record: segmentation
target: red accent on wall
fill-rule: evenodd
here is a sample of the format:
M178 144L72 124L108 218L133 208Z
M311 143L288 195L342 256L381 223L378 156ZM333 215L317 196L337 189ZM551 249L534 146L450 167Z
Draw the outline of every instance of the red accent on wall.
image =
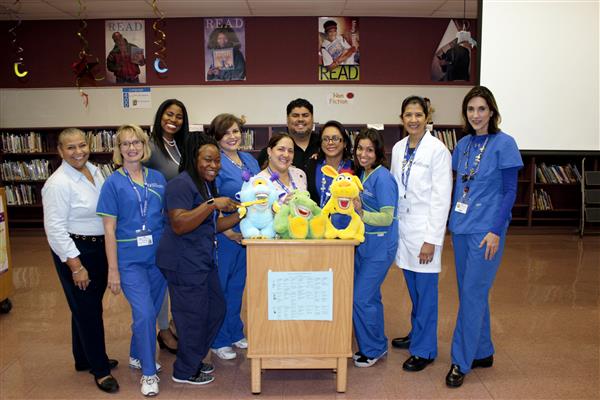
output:
M430 81L431 59L448 24L449 19L419 18L388 18L360 17L361 62L360 81L318 82L317 17L246 17L246 38L247 80L238 82L204 82L203 18L187 18L167 19L164 29L166 35L168 73L161 77L152 67L155 47L151 20L146 20L146 33L147 83L142 86L177 85L296 84L383 84L428 85L453 84ZM0 62L0 87L11 88L75 87L75 77L70 65L77 60L81 44L76 34L81 24L76 20L55 21L23 21L17 32L18 43L24 50L23 54L29 74L23 79L17 78L13 72L13 63L17 59L8 30L16 24L11 21L0 21L0 45L3 50L3 56ZM98 71L103 75L105 67L104 20L89 20L85 36L89 43L91 53L100 59ZM469 85L476 83L476 49L472 55L472 79ZM86 86L111 86L105 81L85 81ZM476 21L471 21L471 27L477 27Z

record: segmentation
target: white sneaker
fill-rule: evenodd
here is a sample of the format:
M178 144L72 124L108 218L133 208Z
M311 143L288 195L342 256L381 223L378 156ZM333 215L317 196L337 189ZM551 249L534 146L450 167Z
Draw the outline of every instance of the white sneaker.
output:
M229 346L224 346L226 347L221 347L216 349L214 348L211 349L212 352L217 355L220 359L227 360L235 359L237 355L233 349L233 348Z
M248 347L248 342L246 338L245 337L235 342L232 345L240 349L247 349Z
M142 368L141 361L138 359L131 357L129 357L129 367L133 369L136 369L141 370ZM157 373L162 371L162 366L157 362L156 361L155 368L156 366L156 371Z
M371 367L387 354L387 351L383 352L380 356L372 358L370 358L362 354L359 355L355 360L353 356L355 366L361 368ZM354 355L357 356L357 354Z
M145 396L156 396L159 392L159 388L158 383L160 380L157 375L147 376L143 375L140 382L141 384L141 393Z

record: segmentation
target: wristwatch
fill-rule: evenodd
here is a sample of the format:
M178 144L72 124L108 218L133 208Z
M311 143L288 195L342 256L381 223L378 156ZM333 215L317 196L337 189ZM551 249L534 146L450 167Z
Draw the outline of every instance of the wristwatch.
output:
M207 203L205 204L210 205L214 205L215 203L215 199L213 198L211 198L205 202Z

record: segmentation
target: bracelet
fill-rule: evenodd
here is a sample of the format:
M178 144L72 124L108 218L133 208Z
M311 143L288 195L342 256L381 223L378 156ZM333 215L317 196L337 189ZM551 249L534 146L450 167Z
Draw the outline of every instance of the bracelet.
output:
M82 264L79 269L76 271L72 272L72 275L75 275L82 271L84 268L84 267Z

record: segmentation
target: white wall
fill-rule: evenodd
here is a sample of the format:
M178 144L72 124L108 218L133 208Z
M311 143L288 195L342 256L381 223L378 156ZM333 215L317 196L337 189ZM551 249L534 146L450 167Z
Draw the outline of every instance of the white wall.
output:
M481 84L488 87L494 93L503 119L501 128L515 137L521 149L544 150L600 150L599 56L600 0L576 1L534 1L484 0L482 10Z
M109 126L130 123L151 125L157 106L165 99L174 97L183 101L189 113L191 123L209 123L216 114L224 112L246 115L248 124L285 124L285 109L290 100L300 97L308 99L314 106L315 121L323 123L330 119L337 119L346 124L381 123L398 125L401 102L408 95L416 94L430 98L435 108L434 120L437 125L461 125L460 110L462 99L470 87L462 86L408 86L324 85L295 85L277 86L261 85L257 86L161 86L152 88L152 108L132 110L122 108L122 88L90 88L84 89L89 95L89 109L84 109L78 90L74 88L36 89L0 89L0 127L55 127L78 126ZM327 100L332 92L345 93L352 91L355 95L352 105L330 105Z

